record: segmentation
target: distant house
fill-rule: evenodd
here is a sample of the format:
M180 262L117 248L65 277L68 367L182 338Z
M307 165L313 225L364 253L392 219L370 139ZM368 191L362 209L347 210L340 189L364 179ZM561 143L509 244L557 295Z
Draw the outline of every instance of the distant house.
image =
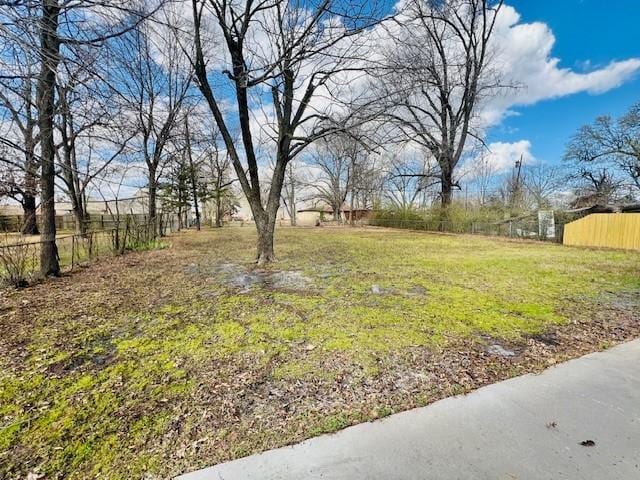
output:
M304 226L315 225L319 222L330 221L334 220L334 209L328 206L320 206L318 207L305 208L297 210L297 225ZM349 222L353 219L354 222L360 222L369 218L372 211L369 209L359 208L355 208L352 210L348 207L342 207L339 216L342 222Z
M371 209L361 208L355 208L352 210L349 208L343 208L341 211L342 219L345 221L351 221L352 219L357 222L369 219L371 215L372 211Z
M318 207L314 207L298 209L296 212L296 222L298 226L312 226L316 225L320 222L333 219L333 209L326 206L322 206Z
M0 203L0 215L7 216L22 215L23 211L22 207L18 204L14 203Z

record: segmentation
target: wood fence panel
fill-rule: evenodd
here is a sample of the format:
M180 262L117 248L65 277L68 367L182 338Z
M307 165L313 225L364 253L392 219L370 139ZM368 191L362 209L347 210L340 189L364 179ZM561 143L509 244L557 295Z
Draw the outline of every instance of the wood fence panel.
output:
M565 245L598 247L640 250L640 213L604 213L600 214L592 214L565 225L563 241Z

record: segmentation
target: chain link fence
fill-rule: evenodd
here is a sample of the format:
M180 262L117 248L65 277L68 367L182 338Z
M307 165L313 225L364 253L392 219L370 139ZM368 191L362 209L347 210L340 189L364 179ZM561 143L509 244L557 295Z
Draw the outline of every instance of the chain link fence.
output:
M384 227L448 233L485 235L556 242L562 243L564 225L556 222L551 232L548 225L543 225L535 218L512 219L496 222L488 222L468 220L462 221L449 221L436 218L428 218L420 219L399 217L395 218L387 217L379 218L375 217L369 220L369 225Z
M120 225L106 229L88 231L82 234L73 234L58 236L56 242L59 263L62 271L69 271L85 263L101 257L118 255L131 251L153 248L160 241L157 232L158 226L150 223L136 224L128 219ZM25 286L39 274L40 268L40 249L44 242L38 240L32 241L15 242L15 237L6 236L4 242L0 236L0 283L10 284L16 286ZM174 230L173 222L167 222L161 226L161 233L166 234Z

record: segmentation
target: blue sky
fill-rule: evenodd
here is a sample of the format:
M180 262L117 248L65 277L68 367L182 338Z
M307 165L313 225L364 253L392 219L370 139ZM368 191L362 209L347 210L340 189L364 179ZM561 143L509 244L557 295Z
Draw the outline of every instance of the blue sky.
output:
M559 68L568 68L578 73L587 72L606 67L611 62L640 57L640 1L632 0L562 0L553 2L538 0L512 0L507 3L520 13L522 23L543 22L550 28L556 39L551 55L560 59ZM517 106L513 108L519 115L507 117L499 126L493 128L489 135L489 142L514 142L527 139L532 144L531 153L540 161L554 163L560 161L567 141L580 125L591 122L596 116L607 114L618 115L625 112L633 103L640 101L640 74L636 73L621 86L600 94L578 93L556 99L544 100L530 106Z

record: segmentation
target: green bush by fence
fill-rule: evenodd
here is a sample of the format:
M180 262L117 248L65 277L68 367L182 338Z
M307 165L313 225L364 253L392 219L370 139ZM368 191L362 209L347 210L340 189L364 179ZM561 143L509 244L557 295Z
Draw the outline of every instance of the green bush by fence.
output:
M556 236L552 239L540 234L537 214L524 215L516 218L499 218L495 212L475 212L474 216L460 208L452 207L445 213L439 208L422 211L410 210L397 210L391 209L375 211L369 221L369 225L394 228L464 234L477 234L493 236L502 236L514 238L525 238L543 240L562 241L562 224L556 222Z

